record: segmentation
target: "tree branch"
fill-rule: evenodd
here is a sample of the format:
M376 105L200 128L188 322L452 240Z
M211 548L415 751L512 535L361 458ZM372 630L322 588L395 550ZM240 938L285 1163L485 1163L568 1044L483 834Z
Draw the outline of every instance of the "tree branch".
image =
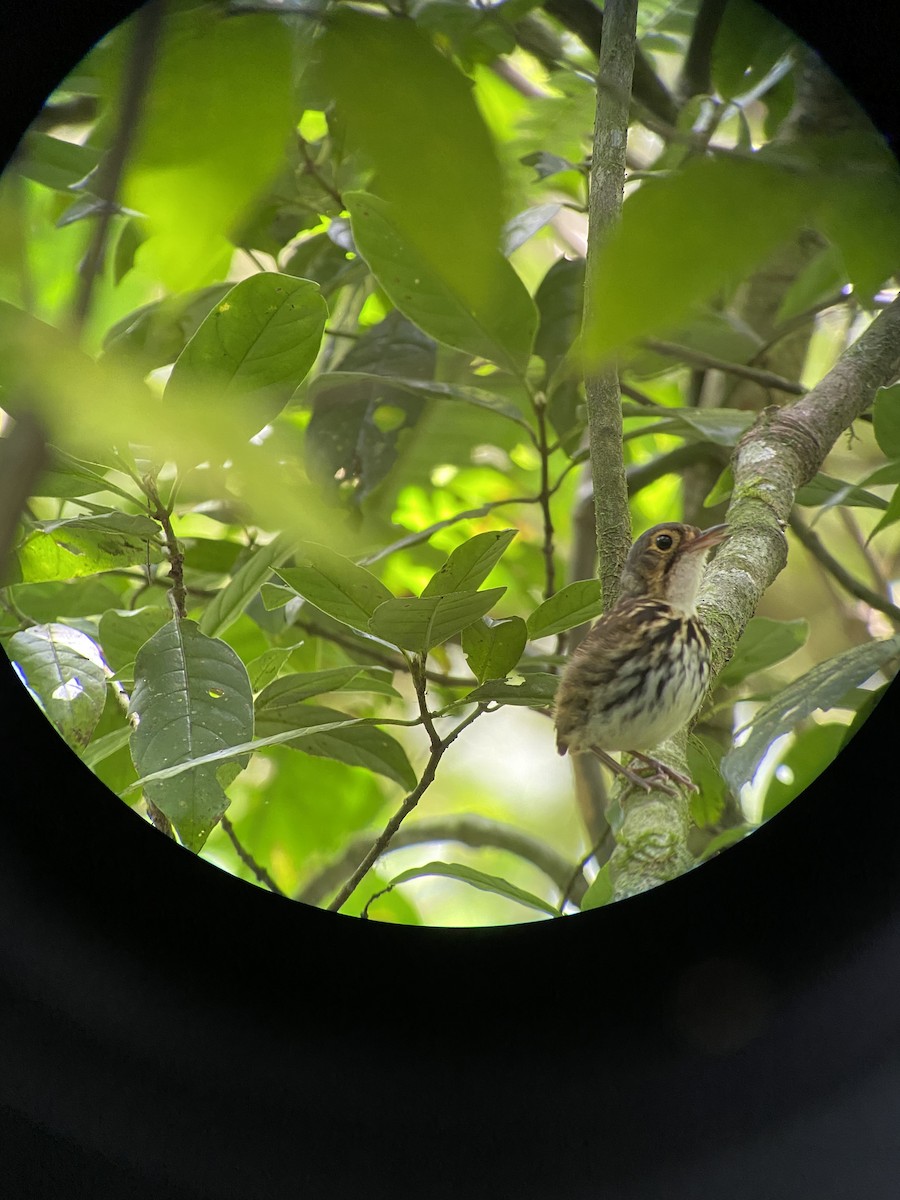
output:
M642 344L648 349L665 356L670 356L704 369L711 369L754 382L765 388L777 390L800 396L805 395L807 390L802 384L769 371L722 359L688 347L658 339L644 339Z
M795 510L790 517L790 526L795 535L804 546L846 592L873 608L889 616L891 620L900 626L900 609L887 598L863 584L836 559L832 556L816 533L805 523Z
M609 0L604 16L604 33L600 51L596 114L590 183L589 221L584 314L585 327L592 327L597 298L603 285L600 275L600 252L620 217L623 198L637 6L637 0ZM617 597L618 583L630 545L630 522L623 452L621 396L617 368L614 364L586 373L585 381L598 553L604 608L608 609Z
M411 846L450 840L474 848L489 847L508 851L538 867L561 892L571 883L574 865L544 842L513 826L475 814L456 814L416 822L398 830L386 850L391 851ZM372 835L364 834L353 839L337 860L330 864L305 884L294 898L300 902L317 905L357 867L373 843ZM573 903L579 903L587 887L587 881L579 871L571 890Z

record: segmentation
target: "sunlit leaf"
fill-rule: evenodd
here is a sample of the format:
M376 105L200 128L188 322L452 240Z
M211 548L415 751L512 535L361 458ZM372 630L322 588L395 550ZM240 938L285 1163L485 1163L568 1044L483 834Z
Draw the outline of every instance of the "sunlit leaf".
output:
M58 622L44 625L35 625L11 635L6 649L11 660L18 665L30 689L39 697L46 715L63 738L74 749L81 750L87 745L103 711L106 699L106 681L108 672L98 646L85 634Z
M422 597L443 595L453 592L476 591L488 576L518 531L514 528L500 531L489 531L477 534L456 548L441 567L432 577L421 592Z
M773 775L767 787L760 819L765 821L778 813L817 778L835 758L842 747L846 734L846 726L834 723L825 725L816 724L797 734L794 742L781 757L778 769ZM789 772L789 777L782 778Z

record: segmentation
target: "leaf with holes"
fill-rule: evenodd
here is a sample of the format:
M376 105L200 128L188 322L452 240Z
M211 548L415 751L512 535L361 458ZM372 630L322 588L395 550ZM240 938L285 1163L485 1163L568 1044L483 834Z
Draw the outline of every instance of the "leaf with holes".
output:
M131 753L137 773L142 777L248 741L253 735L253 702L249 678L240 657L225 642L205 636L195 622L188 620L171 620L140 648L135 661L135 683L128 714L139 721L131 740ZM217 763L204 763L173 777L144 784L146 797L170 819L184 845L198 852L230 803L217 776Z
M67 743L74 749L81 751L87 746L105 706L108 669L97 644L84 633L61 624L50 623L31 627L13 634L7 645L8 656L18 666L29 687L38 697L48 718Z
M464 699L465 703L492 701L496 703L518 705L543 708L552 704L559 682L559 676L549 673L529 671L512 680L502 679L490 680L472 691Z
M373 633L397 646L422 654L441 644L487 613L505 592L506 587L473 592L453 592L438 596L391 599L380 606L371 617L370 628Z

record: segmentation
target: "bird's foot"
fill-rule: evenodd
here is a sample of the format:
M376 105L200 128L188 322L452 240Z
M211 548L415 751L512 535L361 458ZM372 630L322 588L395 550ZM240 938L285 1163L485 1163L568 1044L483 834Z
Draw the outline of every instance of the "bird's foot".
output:
M695 793L699 793L699 788L689 776L652 757L637 751L631 751L632 756L640 760L653 769L654 774L646 778L656 782L657 786L675 795L670 788L664 786L664 781L667 779L686 789Z
M676 789L666 782L665 774L668 770L664 765L641 755L634 755L655 768L654 774L650 776L642 775L618 762L599 747L591 746L590 751L602 762L616 774L623 778L634 788L640 789L648 793L658 790L662 790L673 796L678 794ZM678 782L684 780L685 776L678 776Z

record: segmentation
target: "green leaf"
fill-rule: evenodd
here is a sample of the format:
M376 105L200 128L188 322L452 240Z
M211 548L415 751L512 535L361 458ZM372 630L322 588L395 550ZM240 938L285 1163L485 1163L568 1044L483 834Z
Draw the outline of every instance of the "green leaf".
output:
M138 363L147 371L175 362L187 343L213 308L221 302L234 287L234 282L216 284L184 294L168 296L145 305L126 315L107 331L103 340L104 355L110 358L131 360Z
M226 750L253 737L252 693L246 669L237 654L223 641L205 636L194 621L176 619L165 624L138 652L135 662L135 684L128 713L139 720L131 741L132 758L139 776L186 764L200 756ZM229 804L212 763L194 766L176 777L144 783L145 796L170 819L184 845L198 852Z
M647 181L625 202L621 224L603 247L597 275L602 285L584 333L584 348L590 362L599 361L639 337L676 328L697 303L707 302L720 288L746 275L765 255L809 219L819 198L819 183L811 170L807 175L780 169L772 163L722 157L693 160L677 175L661 180ZM643 282L651 277L657 282L649 296Z
M869 536L869 541L877 534L900 520L900 488L896 488L894 492L884 514L873 529Z
M556 634L577 626L598 616L602 610L602 585L598 579L575 581L562 589L540 605L527 620L528 637L532 640Z
M379 195L394 208L396 231L410 259L421 263L420 290L425 293L434 278L475 312L484 305L499 305L496 286L508 277L498 248L503 207L503 177L492 142L476 103L471 83L412 21L389 21L342 6L331 13L320 44L324 93L333 97L343 143L374 167ZM342 195L351 214L355 244L393 300L394 279L390 270L384 278L371 257L368 236L359 237L359 204L353 193ZM431 333L401 302L399 309Z
M131 610L112 609L103 613L99 622L99 639L108 662L117 675L121 675L124 669L132 665L141 646L153 636L160 628L171 620L172 613L168 607L149 606Z
M809 623L803 619L780 621L764 617L752 617L748 623L737 645L733 656L720 673L717 680L717 686L734 687L755 672L768 668L788 657L805 644L809 634Z
M721 817L725 807L727 796L725 784L720 771L720 764L723 754L723 747L712 739L692 733L687 742L687 764L690 775L699 790L690 797L691 818L698 828L705 828L717 822Z
M473 592L452 592L438 596L391 599L378 607L370 620L370 630L378 636L402 648L423 654L447 640L487 613L505 592L506 587Z
M29 687L39 698L46 715L69 746L81 752L88 743L105 707L108 672L97 644L84 633L61 624L51 623L31 627L13 634L7 645L7 652L11 660L17 664Z
M510 256L559 213L562 205L557 202L533 206L519 213L505 224L502 231L502 247L505 255Z
M340 371L323 374L310 384L309 395L316 400L322 393L336 388L340 389L356 381L390 387L426 398L440 400L459 400L486 409L515 422L531 432L531 426L515 403L503 397L476 387L426 380L412 379L393 376L383 376L361 372Z
M144 98L137 137L130 153L123 188L124 204L145 214L149 236L137 252L137 266L176 293L221 279L234 250L230 235L252 202L283 165L285 145L292 136L295 119L293 92L296 65L293 34L286 24L265 14L223 15L217 7L198 6L167 14L162 43L154 65L152 84Z
M491 875L462 864L431 862L421 867L411 868L392 879L388 887L392 888L414 879L430 876L437 876L459 880L481 890L495 894L546 914L555 917L559 916L559 910L549 902L497 876Z
M203 321L174 364L163 398L167 404L190 404L201 391L215 390L218 403L238 429L245 430L248 437L256 433L282 410L311 367L319 351L327 310L316 283L286 275L262 272L237 283Z
M393 780L409 791L416 786L417 778L401 745L383 730L370 723L351 723L346 714L330 708L311 705L298 701L289 701L289 693L279 693L276 686L283 681L277 680L271 687L268 698L264 700L265 692L257 701L256 716L257 732L263 736L283 735L283 739L290 747L315 756L330 758L377 773Z
M396 211L386 201L364 192L347 192L343 198L350 214L355 244L392 303L435 340L477 356L481 356L516 375L524 372L529 360L537 322L535 305L512 267L497 249L491 251L485 263L491 274L477 297L467 293L438 271L404 238Z
M611 877L609 864L607 863L601 868L583 896L580 907L583 913L609 904L614 898L614 888Z
M490 531L477 534L455 549L422 590L423 597L444 595L451 592L476 591L488 576L518 531L516 528L499 531Z
M17 551L21 582L32 583L79 578L110 570L159 561L161 557L160 549L143 537L82 525L74 525L54 534L37 530L28 535Z
M834 723L813 726L797 734L793 743L782 756L777 770L769 781L762 807L761 820L766 821L779 812L817 778L834 759L842 748L847 730L845 725ZM789 780L783 778L787 772L791 773Z
M837 294L846 282L846 272L837 246L827 245L801 271L785 292L775 319L776 326L812 309L826 299Z
M716 90L722 98L728 100L745 93L761 81L781 57L791 49L795 41L790 31L770 13L759 5L740 1L726 5L714 43L711 63L713 80Z
M470 692L459 703L485 702L492 701L497 703L535 707L545 707L552 704L559 684L559 676L548 673L530 671L520 675L513 681L505 679L492 679Z
M42 473L33 494L40 496L51 496L60 498L81 497L107 491L118 495L130 502L134 502L134 496L106 477L108 468L100 464L85 462L54 447L49 447L50 461L48 469Z
M473 622L462 631L462 646L470 668L480 684L489 679L502 679L518 664L527 642L527 629L524 621L518 615L493 622L488 618Z
M33 130L27 133L16 154L14 168L21 176L66 194L71 198L70 188L91 173L98 165L101 156L96 148Z
M392 687L384 688L384 676L391 674L387 671L371 675L373 669L362 665L349 665L322 670L283 675L266 686L256 698L257 714L277 715L279 710L291 707L308 698L319 694L341 690L364 693L370 691L380 694L397 694Z
M291 553L296 545L296 540L282 533L264 546L258 547L233 576L225 587L217 591L203 613L200 622L200 630L209 637L219 636L240 616L252 598L256 595L275 567L280 565Z
M128 724L120 728L93 740L85 749L82 758L86 765L93 771L102 762L129 744L132 730Z
M381 604L392 599L392 594L373 574L326 546L304 541L295 552L296 566L278 568L277 573L294 591L315 606L342 623L363 632L368 632L370 618Z
M879 389L876 395L873 410L873 425L876 441L887 458L894 459L900 457L900 382L889 387Z
M879 670L890 672L900 659L900 634L890 638L854 647L816 666L788 686L755 714L747 727L749 731L742 744L733 748L722 760L722 773L735 795L739 794L741 787L752 780L761 761L776 738L791 732L798 723L817 709L828 709L838 704L849 689L862 683Z
M884 510L888 509L888 502L863 488L818 472L811 481L798 489L795 496L795 502L801 505L815 507L819 506L828 507L838 503L847 506L866 507Z

